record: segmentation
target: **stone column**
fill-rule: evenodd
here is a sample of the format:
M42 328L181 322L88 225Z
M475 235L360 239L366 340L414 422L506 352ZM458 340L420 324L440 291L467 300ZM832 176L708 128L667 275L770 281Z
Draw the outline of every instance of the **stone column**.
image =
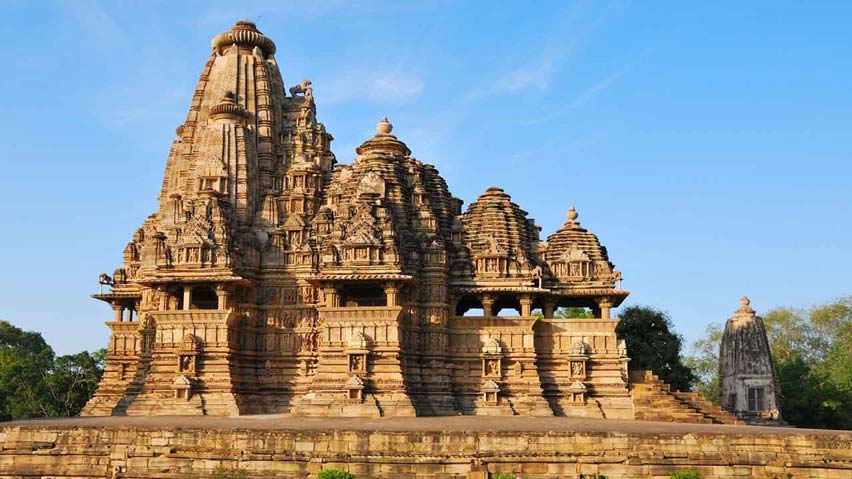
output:
M598 298L596 301L600 310L600 319L611 319L611 309L613 306L613 301L609 298Z
M483 309L483 315L487 317L489 316L493 316L494 312L493 309L495 301L495 296L488 294L484 294L481 298L481 302Z
M326 307L340 307L340 297L338 289L335 287L325 287L326 303Z
M217 309L222 310L228 309L229 305L229 292L227 286L219 284L221 285L217 285L215 289L217 297Z
M525 295L520 298L520 302L521 308L520 315L523 317L530 317L532 314L532 301L533 303L532 297L528 295Z
M114 312L114 322L123 322L123 316L124 306L118 303L113 303L111 306Z
M388 282L385 287L386 301L387 306L392 307L398 305L398 298L399 286L392 282Z
M554 314L557 302L551 299L549 299L544 301L542 311L545 319L552 319Z
M192 294L192 286L185 285L183 292L183 310L189 310L191 306Z

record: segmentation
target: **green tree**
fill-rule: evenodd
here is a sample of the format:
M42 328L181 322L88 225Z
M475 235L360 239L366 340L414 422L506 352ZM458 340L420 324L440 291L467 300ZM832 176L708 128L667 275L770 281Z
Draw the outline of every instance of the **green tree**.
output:
M632 370L651 370L663 380L674 388L683 391L689 391L695 378L693 372L683 363L681 355L682 343L682 338L672 331L672 323L667 314L654 308L645 306L631 306L623 310L619 315L620 321L616 329L619 338L626 339L628 355L631 359L630 366Z
M53 411L48 402L44 400L46 395L45 378L48 375L54 359L54 352L39 333L26 332L4 321L0 321L0 415L15 418L40 417L53 415Z
M36 417L70 416L78 414L94 391L103 373L105 349L92 354L85 351L76 354L56 357L52 349L39 333L23 331L7 322L0 321L0 415L17 419Z
M49 395L48 399L51 403L57 416L73 416L79 414L85 404L92 396L103 374L106 350L102 349L92 354L86 351L71 355L60 356L55 359L51 373L46 378L46 388Z
M691 388L706 399L716 404L718 403L719 388L718 373L718 363L719 345L723 332L719 324L711 323L705 327L705 337L694 342L691 347L691 354L684 358L684 364L692 370L696 378Z
M561 307L556 310L553 314L554 318L563 319L583 319L594 318L592 312L585 308L579 307Z

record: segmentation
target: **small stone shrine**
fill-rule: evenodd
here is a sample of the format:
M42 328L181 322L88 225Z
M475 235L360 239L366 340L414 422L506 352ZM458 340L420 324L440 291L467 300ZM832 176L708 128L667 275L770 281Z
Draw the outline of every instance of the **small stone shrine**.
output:
M720 347L719 362L719 403L727 410L746 422L752 424L782 424L778 398L780 392L771 356L767 335L763 321L753 310L747 297L740 299L740 307L733 316L727 321Z

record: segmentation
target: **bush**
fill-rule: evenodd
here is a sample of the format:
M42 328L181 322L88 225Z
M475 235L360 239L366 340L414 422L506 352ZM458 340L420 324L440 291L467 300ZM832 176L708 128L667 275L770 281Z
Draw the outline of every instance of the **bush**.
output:
M246 472L235 467L231 468L227 468L221 465L215 469L213 473L213 479L248 479Z
M516 479L516 477L511 473L495 473L497 474L490 475L490 479Z
M340 469L325 469L318 474L317 479L355 479L354 475L344 470Z
M697 470L691 469L687 469L689 470L678 471L671 473L670 476L671 479L702 479L700 474Z

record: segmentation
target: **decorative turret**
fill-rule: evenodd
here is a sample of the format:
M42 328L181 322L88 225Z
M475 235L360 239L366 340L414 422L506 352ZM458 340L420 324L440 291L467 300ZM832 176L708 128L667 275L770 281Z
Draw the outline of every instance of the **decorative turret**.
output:
M564 225L547 239L547 247L544 257L550 270L550 274L556 283L568 285L582 283L583 285L613 287L620 278L620 273L614 269L612 264L609 260L606 248L601 245L597 237L582 227L578 221L579 214L572 204L566 216L567 220Z
M397 139L392 133L393 127L385 115L376 127L376 135L361 144L356 150L358 155L382 154L404 156L410 155L411 152L405 144Z
M780 394L763 319L757 316L747 297L743 296L740 301L740 306L733 316L727 321L720 346L719 361L719 394L720 404L739 418L755 424L782 424L778 398Z
M209 110L211 119L216 120L224 120L224 122L235 123L243 120L248 116L248 112L241 105L237 104L236 95L233 91L227 91L218 104L213 105Z
M531 218L499 187L490 187L470 206L461 219L464 226L466 244L470 251L474 266L476 280L508 279L513 277L515 281L529 282L537 265L535 252L539 241L539 228Z

